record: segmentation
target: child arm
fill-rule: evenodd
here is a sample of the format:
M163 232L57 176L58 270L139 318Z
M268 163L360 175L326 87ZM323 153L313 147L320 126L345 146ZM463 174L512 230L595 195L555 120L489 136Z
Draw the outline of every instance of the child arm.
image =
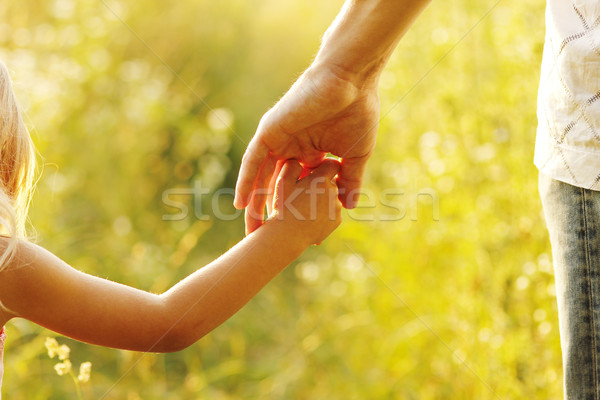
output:
M72 268L51 253L32 243L20 243L16 259L0 273L0 300L12 313L7 317L22 317L62 334L89 343L132 350L160 352L177 351L190 345L226 320L245 304L309 245L324 239L339 223L339 205L335 197L336 193L332 196L317 196L317 217L304 220L293 218L287 212L283 218L271 218L258 230L244 239L218 259L189 276L163 294L157 295L82 273ZM282 170L282 186L295 187L296 183L307 186L311 178L295 182L302 168L298 165ZM294 203L301 211L309 201L307 194L301 194ZM326 165L323 169L330 179L337 173L337 169ZM336 215L334 219L329 218L331 201L335 202ZM333 184L326 180L330 190Z

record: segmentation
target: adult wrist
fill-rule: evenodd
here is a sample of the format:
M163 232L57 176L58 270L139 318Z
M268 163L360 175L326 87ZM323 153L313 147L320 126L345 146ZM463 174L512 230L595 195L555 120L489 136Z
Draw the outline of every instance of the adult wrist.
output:
M306 72L312 79L315 82L334 79L342 83L350 84L354 88L361 90L377 89L378 81L385 64L383 60L379 64L367 66L365 68L351 67L343 63L333 61L322 58L317 58L311 65Z
M365 84L376 84L378 79L394 49L400 39L431 0L347 0L337 17L326 31L314 64L332 67L345 79L357 82L358 88Z

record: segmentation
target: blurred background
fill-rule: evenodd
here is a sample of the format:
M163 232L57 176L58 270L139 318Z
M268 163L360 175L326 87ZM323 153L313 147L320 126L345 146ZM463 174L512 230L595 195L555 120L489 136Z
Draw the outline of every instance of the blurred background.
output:
M90 382L82 385L86 399L560 399L562 383L559 340L550 250L537 192L537 172L532 163L536 123L535 108L544 30L544 0L458 0L432 3L398 47L382 77L380 89L382 108L378 145L366 172L365 195L358 210L344 213L345 222L323 245L310 248L235 316L192 347L174 354L158 355L106 349L56 337L70 347L73 365L89 360L93 364ZM343 1L185 0L169 3L152 0L23 0L0 2L0 57L9 67L39 154L40 176L31 211L31 232L38 243L85 272L158 293L225 251L243 237L243 218L236 217L231 194L243 152L261 116L286 90L316 54L323 33ZM9 323L3 394L8 399L76 399L73 381L56 374L43 346L45 338L56 334L20 319ZM183 205L189 208L187 217L174 217ZM199 187L211 193L198 196L191 189ZM216 209L228 218L214 218Z

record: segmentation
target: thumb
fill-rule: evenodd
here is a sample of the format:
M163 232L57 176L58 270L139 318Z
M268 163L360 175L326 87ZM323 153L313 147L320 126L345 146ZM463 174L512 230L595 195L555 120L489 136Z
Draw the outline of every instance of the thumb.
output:
M339 198L345 208L350 209L354 208L358 202L360 191L362 184L362 179L366 166L368 156L362 156L364 157L347 158L342 159L340 171L337 180L339 191Z
M340 170L341 165L337 159L331 158L326 158L321 164L310 173L310 176L319 177L323 177L329 180L333 179Z

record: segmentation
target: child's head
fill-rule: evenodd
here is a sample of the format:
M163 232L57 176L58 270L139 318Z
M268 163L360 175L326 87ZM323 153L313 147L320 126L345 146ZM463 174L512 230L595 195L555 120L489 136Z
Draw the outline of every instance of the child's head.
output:
M0 59L0 233L15 238L25 236L25 223L33 180L35 165L35 156L34 147L25 124L13 90L10 75L5 64ZM0 257L0 268L2 268L11 256L13 245L9 247Z

